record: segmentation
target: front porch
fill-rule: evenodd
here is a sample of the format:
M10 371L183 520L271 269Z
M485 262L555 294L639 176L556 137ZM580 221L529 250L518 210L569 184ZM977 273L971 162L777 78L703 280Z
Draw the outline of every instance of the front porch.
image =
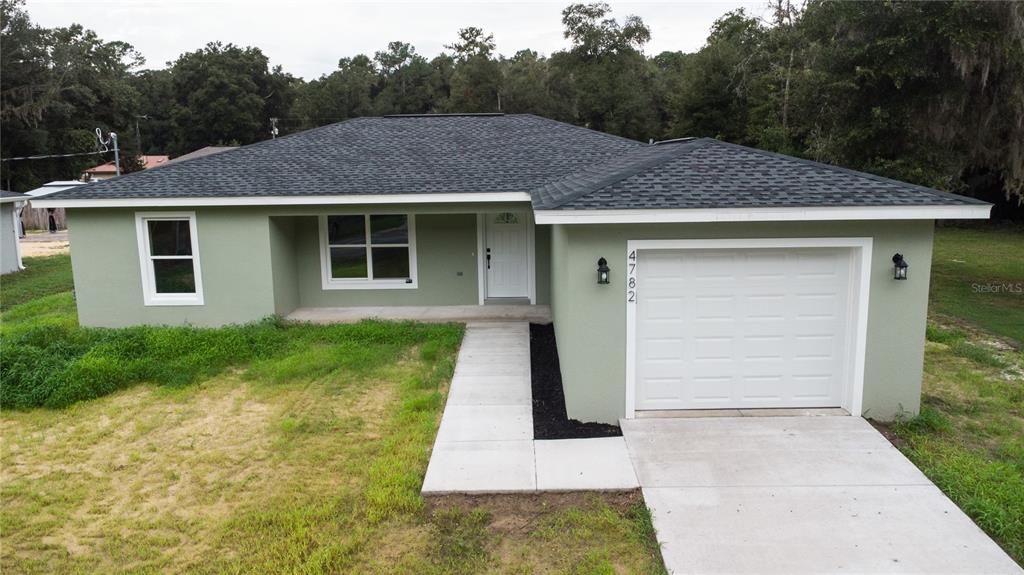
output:
M446 305L444 306L377 306L355 307L315 307L299 308L287 315L286 319L290 321L325 324L336 323L354 323L368 319L395 321L414 321L430 323L504 321L525 321L533 323L551 323L551 307L546 305Z
M292 320L324 323L353 322L368 318L426 321L476 321L509 320L550 322L550 230L544 226L535 226L530 213L521 206L498 205L485 207L420 206L414 211L395 206L367 207L354 214L352 208L317 208L314 214L270 215L270 250L275 313Z

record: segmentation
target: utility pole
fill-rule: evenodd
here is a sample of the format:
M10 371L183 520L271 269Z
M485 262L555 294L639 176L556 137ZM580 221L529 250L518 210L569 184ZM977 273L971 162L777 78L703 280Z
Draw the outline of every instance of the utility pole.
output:
M273 140L275 139L279 132L277 126L278 118L274 117L270 117L271 128L270 132Z
M110 132L110 138L112 141L115 160L115 164L116 176L120 176L121 172L117 134L114 132Z
M135 129L136 143L140 156L145 156L140 133L139 120L142 119L148 120L150 116L146 115L135 115Z
M114 157L116 176L120 176L121 174L119 151L117 136L116 132L109 132L109 139L104 139L100 128L95 128L95 134L99 144L103 149L104 152L108 150L108 144L112 144L114 153Z

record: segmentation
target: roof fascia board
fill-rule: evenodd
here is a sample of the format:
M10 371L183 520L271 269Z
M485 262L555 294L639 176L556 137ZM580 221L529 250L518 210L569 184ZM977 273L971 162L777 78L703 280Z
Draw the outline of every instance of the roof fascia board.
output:
M357 205L376 204L419 204L529 202L532 197L526 192L498 192L492 193L391 194L359 195L309 196L220 197L175 198L126 198L106 199L44 198L32 200L33 207L41 208L104 208L127 207L180 207L233 206Z
M539 210L534 213L537 224L610 224L633 223L672 223L790 221L888 220L951 219L988 219L992 205L961 205L846 207L766 208L651 209L631 210Z

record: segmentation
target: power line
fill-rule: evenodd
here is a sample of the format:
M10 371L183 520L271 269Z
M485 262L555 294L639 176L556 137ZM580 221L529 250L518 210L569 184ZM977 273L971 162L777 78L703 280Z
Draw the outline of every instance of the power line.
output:
M75 157L80 156L105 154L108 151L95 151L93 152L72 153L66 154L59 154L39 155L16 157L0 158L1 162L24 160L34 160L56 158Z

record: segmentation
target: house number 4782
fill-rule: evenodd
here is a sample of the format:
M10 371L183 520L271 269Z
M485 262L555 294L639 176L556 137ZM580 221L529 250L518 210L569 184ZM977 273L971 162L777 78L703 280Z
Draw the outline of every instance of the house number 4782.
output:
M627 260L627 302L632 303L636 302L637 279L636 275L637 267L637 258L636 249L629 252Z

